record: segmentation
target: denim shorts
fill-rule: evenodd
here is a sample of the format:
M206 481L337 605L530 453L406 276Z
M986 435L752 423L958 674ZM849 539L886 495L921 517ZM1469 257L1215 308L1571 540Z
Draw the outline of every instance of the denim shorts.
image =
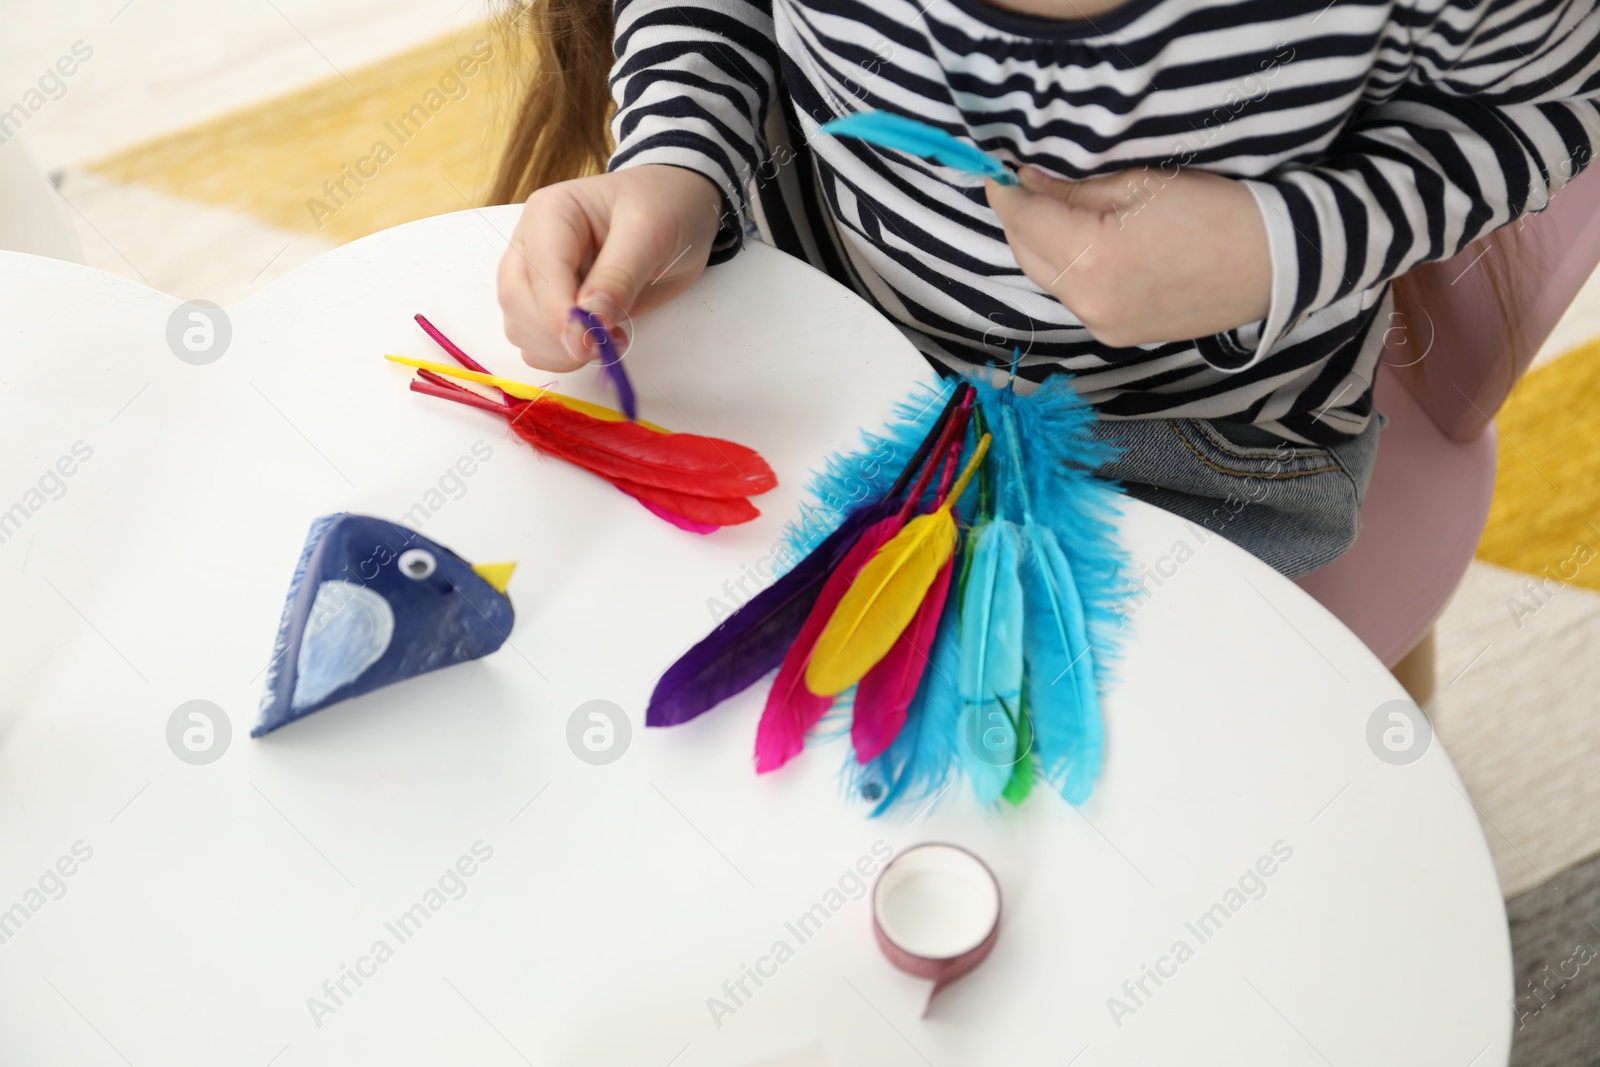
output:
M1122 456L1097 470L1098 475L1121 483L1129 495L1179 515L1229 539L1292 579L1332 562L1352 545L1359 529L1359 514L1374 464L1379 433L1387 419L1376 413L1364 432L1335 446L1299 445L1241 421L1193 419L1134 419L1100 420L1095 433L1122 446Z

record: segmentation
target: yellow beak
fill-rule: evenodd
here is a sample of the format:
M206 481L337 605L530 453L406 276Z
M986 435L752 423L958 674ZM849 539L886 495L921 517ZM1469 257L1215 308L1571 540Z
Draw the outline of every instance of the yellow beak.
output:
M498 592L505 595L510 578L516 566L515 562L503 562L488 564L472 564L472 570L481 578Z

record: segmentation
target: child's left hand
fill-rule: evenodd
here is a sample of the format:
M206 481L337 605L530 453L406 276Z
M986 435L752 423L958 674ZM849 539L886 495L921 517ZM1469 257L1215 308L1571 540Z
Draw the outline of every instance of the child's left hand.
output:
M1251 191L1239 180L1205 171L1182 170L1171 180L1155 171L1131 171L1079 181L1057 180L1032 167L1022 168L1020 188L985 180L987 197L1025 274L1061 301L1100 342L1115 347L1192 339L1212 335L1266 318L1270 305L1272 269L1266 229Z

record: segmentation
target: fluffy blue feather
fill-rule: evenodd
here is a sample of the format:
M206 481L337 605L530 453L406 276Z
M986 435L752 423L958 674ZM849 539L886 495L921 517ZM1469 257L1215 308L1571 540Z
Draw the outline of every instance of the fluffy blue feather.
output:
M819 133L854 137L885 147L933 160L941 165L979 176L991 178L1003 185L1018 185L1018 179L1001 160L961 140L941 129L900 115L882 111L869 111L855 113L830 120L819 127Z
M1023 594L1019 564L1021 547L1017 526L1006 519L997 519L980 525L973 533L970 564L962 591L958 685L962 702L959 757L976 796L983 802L998 801L1010 777L1017 758L1018 739L1014 716L1019 711L1023 680Z
M879 433L863 431L861 447L853 452L829 455L820 471L813 471L805 490L818 503L801 507L799 519L790 522L782 533L791 560L803 559L837 528L847 513L864 502L877 499L886 494L929 432L959 381L947 378L936 386L922 385L895 406L895 420ZM931 500L935 487L931 485L922 499Z
M1118 606L1129 593L1126 559L1113 530L1120 495L1114 486L1093 476L1093 470L1116 456L1116 448L1093 435L1094 412L1078 398L1066 378L1056 377L1025 397L986 383L978 383L979 401L990 421L1000 429L1006 462L994 466L1006 512L1023 520L1030 709L1042 774L1073 804L1086 800L1098 775L1103 749L1103 728L1098 696L1107 686L1122 632Z

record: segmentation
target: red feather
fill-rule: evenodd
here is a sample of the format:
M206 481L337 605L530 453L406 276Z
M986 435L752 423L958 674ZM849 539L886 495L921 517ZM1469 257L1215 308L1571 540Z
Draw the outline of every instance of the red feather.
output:
M761 514L746 497L774 487L777 480L764 460L754 451L732 442L695 435L664 433L633 422L600 420L552 400L518 402L504 406L424 369L411 384L411 390L491 411L507 418L518 435L542 453L563 459L602 477L672 524L704 534L717 527L748 522Z
M729 441L689 434L661 434L632 421L598 419L553 400L534 400L512 410L511 422L518 434L535 446L611 480L621 480L703 497L746 497L767 491L776 486L776 477L763 459L753 450Z
M617 478L607 478L614 486L644 502L658 506L692 522L720 526L733 525L753 520L761 513L744 497L714 497L698 496L652 486L642 485Z

